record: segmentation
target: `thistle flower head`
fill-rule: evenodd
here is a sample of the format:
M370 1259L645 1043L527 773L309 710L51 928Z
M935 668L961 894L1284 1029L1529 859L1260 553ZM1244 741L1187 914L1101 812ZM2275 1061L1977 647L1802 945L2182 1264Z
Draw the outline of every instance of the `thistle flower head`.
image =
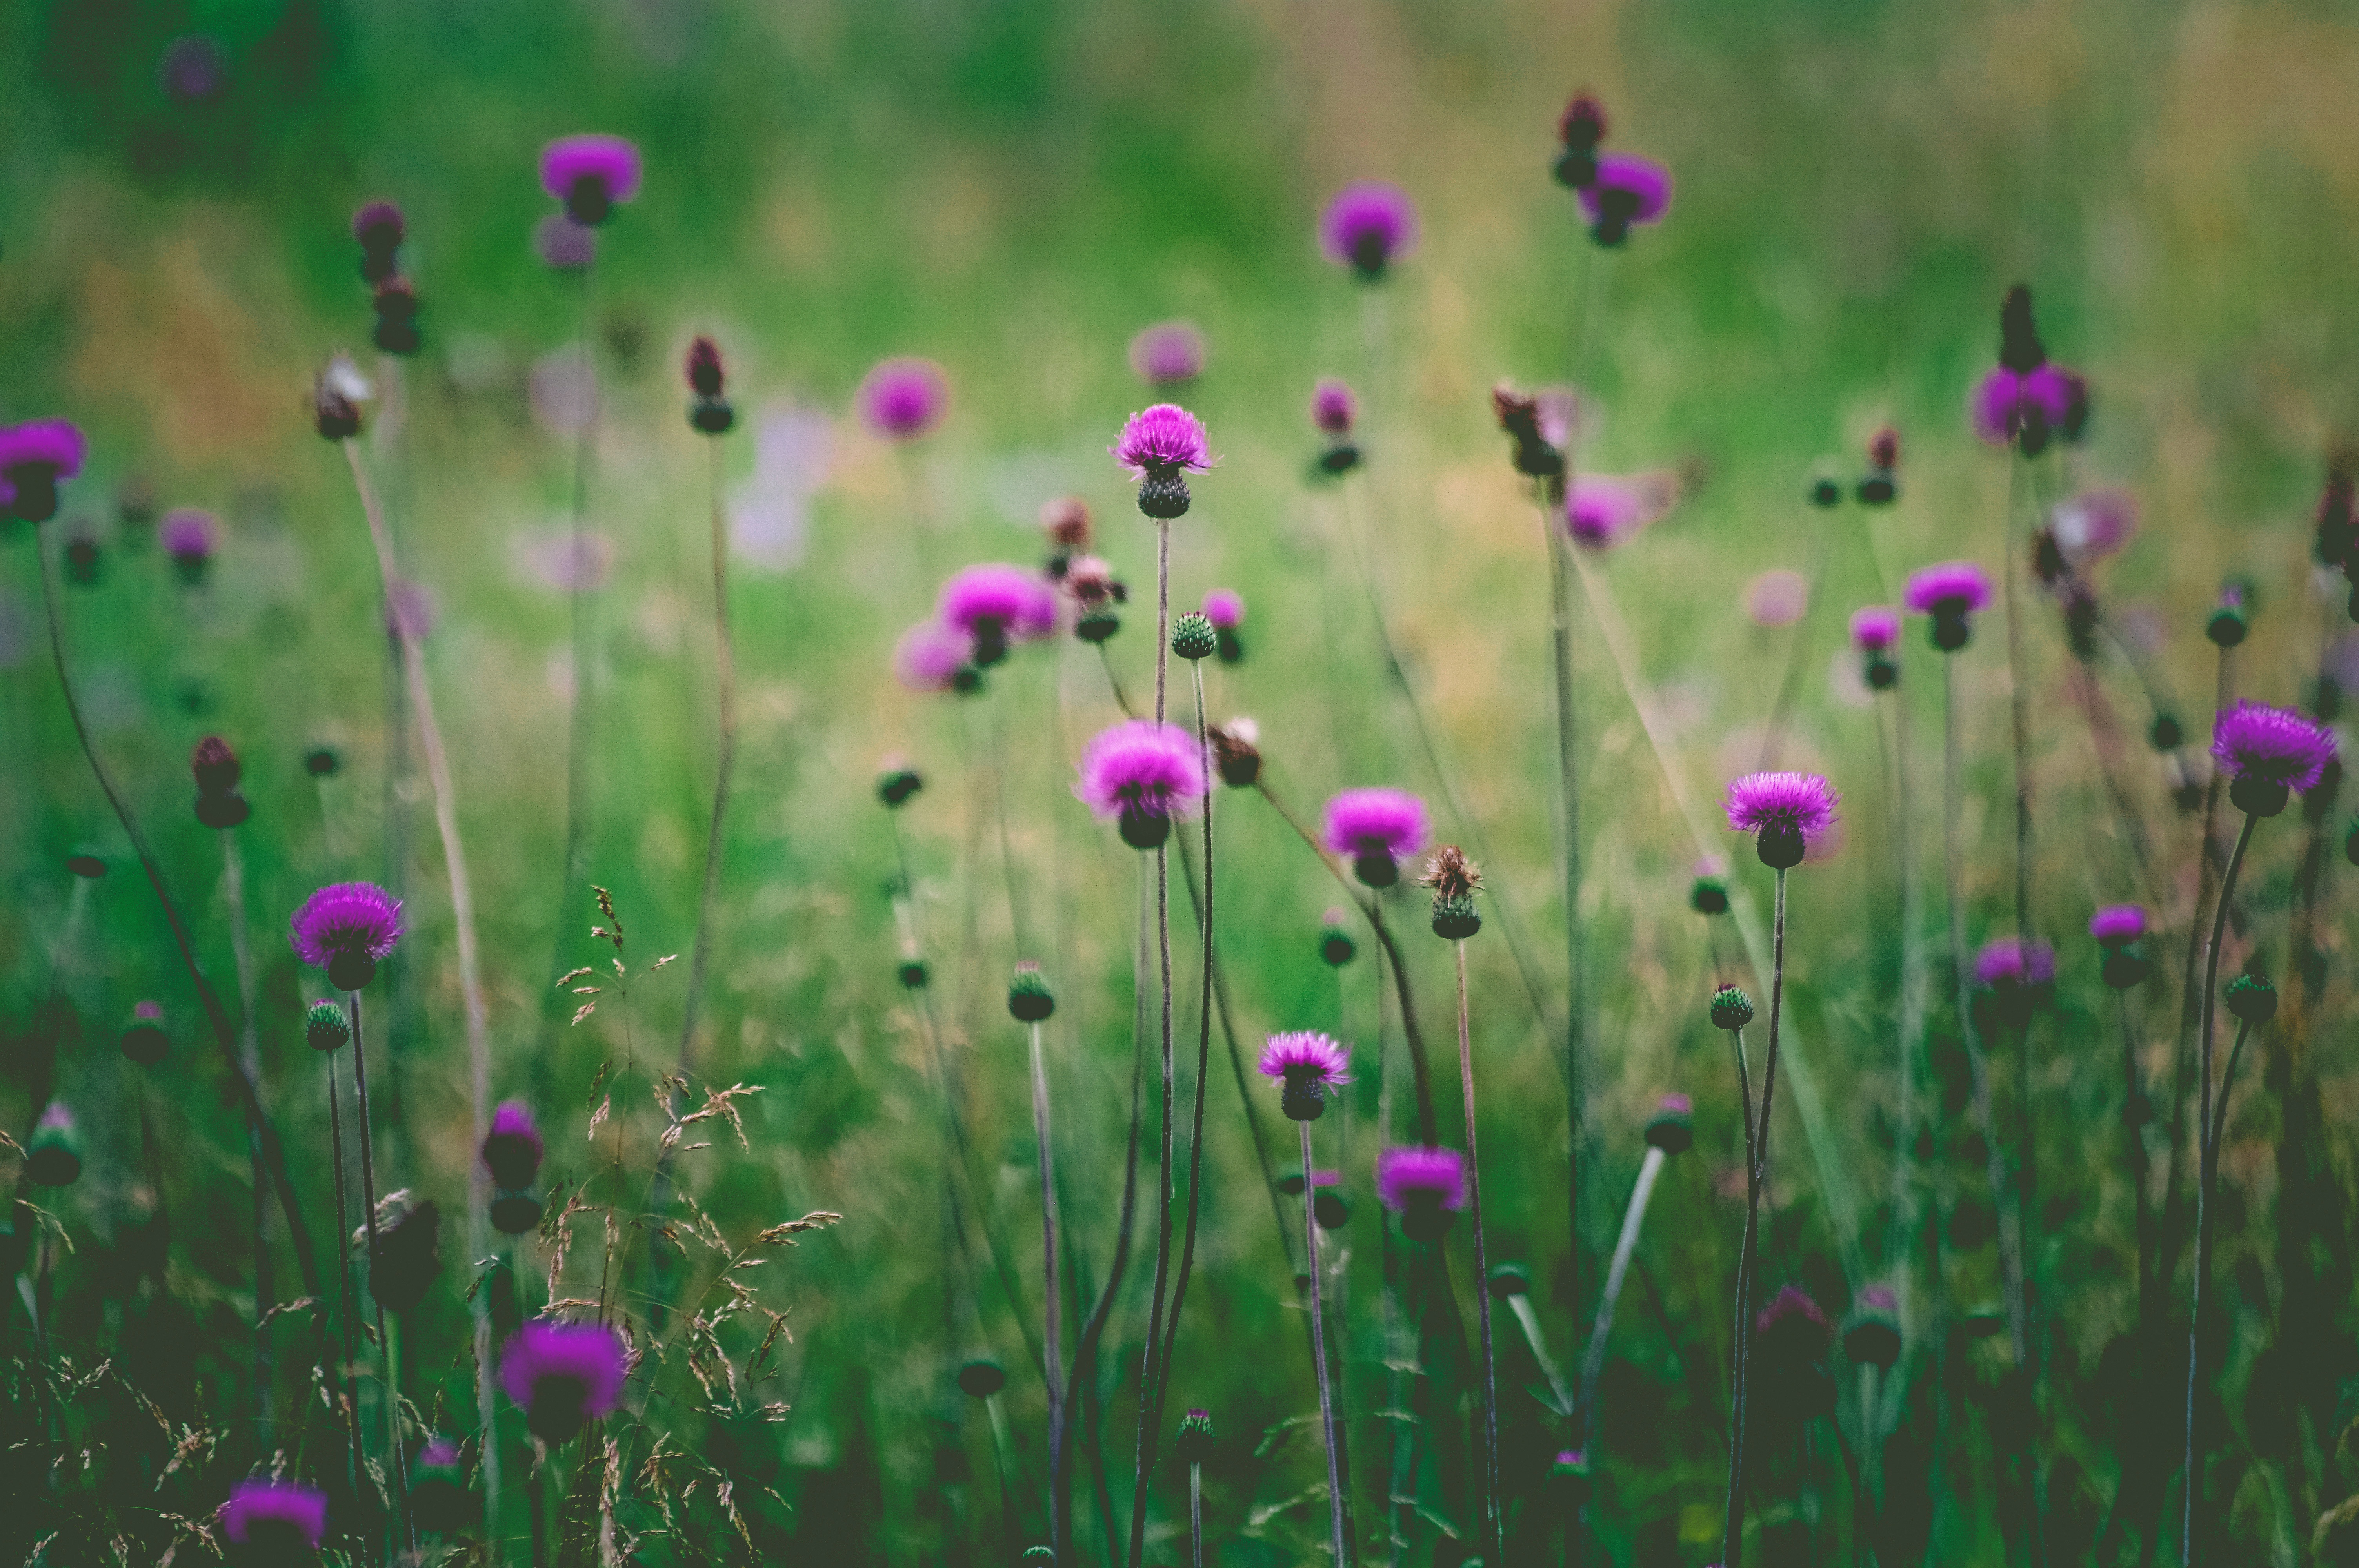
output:
M1151 386L1160 388L1183 384L1201 374L1207 354L1203 336L1191 322L1177 320L1151 325L1140 330L1129 342L1128 358L1132 371Z
M945 583L937 600L938 623L970 638L974 644L974 663L995 664L1010 642L1033 641L1054 634L1058 609L1053 589L1038 574L1012 565L989 562L962 568Z
M1053 1015L1055 1005L1054 997L1037 960L1023 960L1016 963L1007 997L1007 1004L1010 1015L1021 1022L1037 1023Z
M310 895L291 918L291 940L297 954L305 963L327 970L331 982L344 990L357 989L373 978L376 964L391 954L402 933L400 903L374 883L355 881L326 885Z
M1173 619L1170 631L1170 648L1175 656L1194 662L1212 655L1220 648L1220 634L1210 619L1201 612L1188 611Z
M916 692L949 691L961 683L962 676L972 675L975 646L973 637L930 620L908 629L897 643L892 659L896 676L905 687Z
M1175 1443L1175 1455L1182 1464L1201 1464L1209 1454L1214 1441L1214 1427L1208 1411L1199 1408L1188 1410L1180 1423Z
M550 1444L565 1442L587 1421L612 1411L619 1403L630 1361L629 1349L614 1329L599 1323L576 1324L538 1319L524 1325L504 1346L498 1370L501 1384L512 1402L526 1411L530 1431Z
M1834 826L1839 797L1824 776L1790 771L1768 771L1744 775L1730 784L1723 806L1731 829L1756 836L1757 853L1764 863L1781 870L1799 863L1806 849L1822 838Z
M1364 181L1346 187L1332 199L1321 217L1320 231L1322 252L1331 262L1350 266L1357 277L1365 282L1380 281L1392 263L1413 250L1419 232L1415 210L1407 194L1394 184Z
M1630 479L1601 474L1577 473L1564 503L1564 523L1574 543L1593 550L1603 550L1619 543L1659 516L1662 509L1648 488Z
M233 751L220 736L211 735L201 740L192 751L190 763L192 776L201 792L216 793L234 789L240 781L242 766Z
M1665 167L1634 154L1598 154L1594 178L1579 189L1579 200L1598 243L1611 248L1623 243L1633 225L1650 225L1660 221L1669 206L1672 194L1672 178Z
M2238 782L2247 781L2306 793L2316 786L2336 751L2332 731L2293 709L2245 700L2216 715L2212 756Z
M940 366L929 360L913 356L884 360L871 370L859 386L855 400L862 417L875 433L890 440L904 441L919 438L937 427L947 410L951 395L947 375Z
M2043 941L2003 936L1986 943L1978 952L1973 968L1976 984L1991 989L2032 989L2052 984L2057 974L2053 949Z
M239 1482L218 1510L223 1533L232 1543L270 1555L256 1560L299 1560L299 1554L317 1551L324 1534L329 1499L323 1492L293 1482L266 1479Z
M1886 606L1869 606L1855 611L1850 620L1850 634L1854 646L1864 654L1874 654L1886 653L1897 643L1900 629L1899 615Z
M1111 453L1135 480L1176 478L1183 472L1206 472L1212 462L1205 428L1201 420L1176 403L1156 404L1129 416Z
M1086 611L1126 601L1126 588L1116 577L1110 563L1098 556L1072 557L1065 562L1066 569L1059 579L1060 588Z
M1262 762L1257 744L1259 731L1256 721L1246 716L1237 716L1210 729L1209 733L1215 766L1223 783L1233 788L1249 788L1257 782Z
M1870 439L1867 449L1867 460L1870 466L1877 470L1890 470L1897 468L1900 450L1900 438L1896 428L1886 426L1879 428Z
M723 394L725 381L723 366L718 346L710 336L700 335L693 340L686 355L683 367L685 378L691 392L700 398L719 398Z
M1355 871L1366 885L1386 887L1397 880L1397 863L1422 851L1430 836L1430 819L1422 800L1402 790L1378 786L1344 790L1330 799L1325 807L1322 841L1330 852L1354 857Z
M2127 492L2114 489L2098 489L2080 493L2058 504L2049 514L2049 531L2065 560L2076 567L2085 566L2114 554L2126 546L2137 532L2139 511L2136 497Z
M1470 897L1481 889L1483 879L1481 870L1456 845L1445 845L1435 850L1419 878L1419 884L1433 890L1437 901Z
M27 521L42 522L55 514L57 481L77 477L84 459L87 446L80 427L62 418L40 418L0 427L0 480L15 492L14 513Z
M1040 525L1051 550L1060 555L1075 555L1087 550L1093 542L1092 516L1086 502L1080 497L1067 496L1043 503L1039 516Z
M398 206L389 201L377 200L366 203L356 211L352 224L353 236L365 253L373 254L389 254L400 244L406 233L405 219Z
M176 508L165 514L158 529L159 542L177 565L203 563L216 552L220 537L220 524L212 514L195 508Z
M2074 412L2076 393L2085 400L2085 391L2076 389L2077 377L2046 363L2022 373L2001 366L1987 373L1976 385L1971 404L1971 419L1976 436L1992 445L2019 444L2029 456L2043 450L2051 433L2064 427Z
M621 136L592 133L560 137L547 144L541 154L540 171L544 189L565 203L567 215L577 223L593 227L605 222L614 205L629 201L637 192L641 177L641 157L636 146Z
M544 1155L544 1144L527 1104L512 1098L497 1106L481 1151L481 1159L499 1187L521 1190L533 1184Z
M1731 1032L1745 1027L1756 1016L1754 1005L1748 995L1739 987L1731 985L1719 988L1710 1000L1710 1016L1715 1027Z
M1761 1336L1789 1335L1810 1346L1813 1352L1823 1346L1830 1325L1827 1314L1810 1295L1798 1285L1786 1285L1756 1314L1755 1331Z
M1168 835L1171 817L1191 814L1209 788L1193 737L1178 726L1130 719L1098 733L1083 751L1074 793L1102 820L1117 820L1126 843L1151 849Z
M1593 150L1603 143L1608 130L1608 121L1601 104L1587 92L1575 94L1560 116L1558 132L1560 142L1568 148Z
M1455 1149L1435 1146L1391 1146L1381 1151L1376 1164L1376 1185L1381 1204L1395 1213L1408 1214L1419 1209L1455 1212L1465 1207L1466 1195L1462 1155Z
M1201 603L1201 612L1216 630L1234 632L1241 625L1245 616L1245 603L1240 594L1232 589L1217 588L1206 592Z
M2090 921L2090 935L2104 947L2118 948L2141 940L2147 932L2147 913L2137 904L2115 904L2100 907Z
M1348 385L1340 379L1326 376L1316 383L1310 403L1310 416L1315 427L1331 438L1346 438L1352 433L1357 414L1356 398Z
M332 1052L342 1048L350 1039L349 1021L342 1005L331 1000L320 1000L311 1003L305 1014L305 1036L307 1044L315 1051Z
M1912 614L1957 615L1982 611L1989 602L1991 589L1988 576L1979 566L1968 561L1952 561L1922 568L1909 576L1904 592L1904 604Z
M1321 1116L1328 1091L1350 1083L1348 1053L1342 1044L1322 1033L1299 1031L1270 1034L1256 1064L1259 1073L1282 1084L1281 1109L1289 1119L1303 1122Z

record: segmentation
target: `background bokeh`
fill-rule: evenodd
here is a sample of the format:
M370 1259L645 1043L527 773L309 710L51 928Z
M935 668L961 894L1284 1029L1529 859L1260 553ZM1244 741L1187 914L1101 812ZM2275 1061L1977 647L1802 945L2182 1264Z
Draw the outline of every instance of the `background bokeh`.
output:
M564 593L584 327L598 366L590 524L613 552L596 594L589 866L613 890L636 959L686 950L694 925L713 751L706 452L677 366L690 336L722 344L740 431L724 441L744 727L699 1069L745 1083L749 1148L692 1158L704 1207L734 1232L823 1208L846 1220L775 1265L796 1337L771 1396L796 1407L783 1425L709 1423L697 1439L758 1498L762 1550L849 1551L861 1561L1005 1560L1038 1535L1038 1503L1003 1519L989 1426L949 1370L987 1353L1014 1371L1008 1392L1018 1498L1038 1496L1040 1388L1015 1311L987 1268L962 1275L942 1238L944 1157L932 1069L896 979L893 832L873 782L905 756L929 781L901 817L988 1221L1029 1286L1038 1241L1023 1042L998 997L1016 959L1037 957L1063 1003L1049 1032L1069 1224L1101 1280L1121 1185L1138 860L1070 796L1082 741L1117 715L1087 647L1026 648L971 702L894 683L888 652L967 561L1039 556L1044 503L1083 496L1135 596L1111 657L1134 694L1151 685L1153 540L1104 449L1147 399L1125 346L1147 323L1184 318L1210 345L1182 395L1222 459L1173 532L1174 599L1245 594L1247 657L1207 671L1213 714L1262 723L1270 780L1299 810L1348 784L1393 783L1432 800L1495 888L1493 929L1471 951L1493 1256L1526 1259L1560 1360L1576 1359L1640 1132L1665 1090L1695 1096L1699 1150L1671 1166L1607 1369L1594 1519L1602 1561L1696 1563L1716 1552L1726 1401L1727 1285L1743 1199L1715 978L1756 982L1727 932L1686 907L1697 854L1622 683L1582 615L1588 1184L1568 1227L1545 556L1491 415L1492 384L1575 375L1576 298L1593 290L1578 374L1590 411L1583 465L1670 471L1679 505L1596 565L1628 619L1671 762L1697 799L1764 753L1767 720L1791 667L1790 764L1823 768L1848 798L1840 855L1797 873L1788 1000L1817 1115L1780 1122L1770 1283L1803 1282L1838 1320L1861 1286L1905 1272L1889 1255L1900 843L1937 875L1939 669L1913 631L1904 662L1912 812L1898 816L1881 719L1843 654L1843 622L1899 574L1968 557L1996 571L2010 514L2005 455L1965 422L1966 393L1995 350L1997 304L2028 283L2049 350L2092 380L2092 438L2038 481L2136 496L2136 543L2104 568L2104 593L2198 738L2216 680L2202 622L2225 577L2254 585L2234 688L2273 702L2347 667L2341 579L2314 568L2310 515L2329 450L2359 422L2348 237L2359 214L2359 27L2345 6L2033 1L1803 6L1060 0L857 5L17 4L0 16L0 416L69 416L92 434L54 537L100 546L94 585L69 588L67 650L97 738L196 925L208 971L234 989L220 847L189 815L189 749L219 733L244 759L255 820L241 831L266 1097L299 1163L323 1172L322 1097L283 916L320 882L364 877L406 899L413 930L390 969L385 1184L462 1206L469 1120L451 923L424 772L402 727L374 560L339 454L312 432L310 376L353 350L378 386L365 442L407 571L431 597L429 661L475 875L492 999L495 1092L530 1098L551 1132L553 1176L580 1179L601 1065L630 1061L644 1086L675 1050L685 964L636 982L629 1005L570 1030L550 986L597 954L586 899L559 909L570 686ZM33 531L0 540L0 1123L21 1136L53 1051L90 1141L83 1181L60 1195L61 1345L87 1365L114 1356L176 1421L226 1408L245 1373L246 1156L193 996L77 749L48 658ZM2145 897L2177 954L2195 903L2195 836L2120 661L2100 665L2155 851L2141 878L2094 763L2048 602L2027 599L2040 932L2064 955L2058 1009L2034 1033L2053 1390L2049 1507L2060 1557L2107 1534L2128 1454L2172 1420L2137 1403L2184 1368L2155 1342L2130 1342L2118 1033L2082 935L2090 906ZM2255 1559L2304 1561L2317 1516L2342 1500L2350 1277L2344 925L2319 931L2320 974L2239 1090L2217 1276L2228 1321L2213 1499ZM1173 1392L1224 1434L1207 1481L1223 1562L1306 1561L1324 1549L1315 1407L1288 1281L1217 1037L1198 1278ZM1221 800L1221 938L1242 1049L1265 1030L1327 1027L1353 1041L1362 1085L1342 1121L1322 1123L1355 1216L1341 1234L1355 1443L1384 1440L1383 1248L1369 1174L1386 1075L1401 1070L1369 946L1339 974L1317 955L1335 888L1259 800ZM2001 1562L2002 1341L1913 1351L1894 1477L1918 1553ZM1944 1344L1956 1315L1997 1288L1947 983L1937 968L1926 1079L1945 1095L1931 1184L1948 1285L1911 1295L1911 1347ZM1615 144L1664 160L1679 182L1670 217L1602 261L1547 173L1569 92L1605 103ZM1961 667L1972 941L2012 926L2004 639L1979 638ZM585 289L537 260L537 157L549 137L586 128L634 138L647 160ZM1322 261L1324 200L1353 178L1388 178L1419 203L1419 249L1379 288ZM397 362L373 351L348 220L389 198L407 220L424 352ZM1830 1432L1794 1440L1763 1518L1777 1551L1832 1550L1849 1489ZM863 429L850 394L875 361L917 352L946 367L953 408L939 434L896 449ZM431 1422L470 1411L460 1246L413 1331L409 1393ZM1519 1519L1549 1540L1557 1432L1503 1330ZM2283 976L2304 829L2273 828L2245 880L2247 952ZM159 1492L149 1460L121 1527L168 1540L159 1512L201 1513L272 1441L241 1431ZM1364 395L1363 477L1321 488L1306 406L1314 378L1340 373ZM1903 497L1891 512L1814 511L1802 499L1814 470L1849 481L1886 423L1900 431ZM1135 1267L1104 1362L1104 1456L1120 1497L1146 1279ZM178 582L144 524L156 508L199 506L223 520L206 582ZM1422 1481L1419 1561L1472 1551L1463 1475ZM1448 952L1402 904L1427 1036L1448 1061ZM2173 1073L2178 960L2135 1003L2157 1085ZM165 1005L174 1052L143 1075L111 1048L133 1002ZM1817 584L1793 630L1747 619L1744 590L1769 568ZM1370 589L1434 727L1446 788L1377 650ZM1159 1493L1154 1552L1177 1554L1180 1492ZM1180 951L1180 1037L1192 1047L1194 942ZM63 860L78 845L117 873L78 889ZM995 848L995 779L1005 784L1013 877ZM321 744L343 767L315 780L301 759Z

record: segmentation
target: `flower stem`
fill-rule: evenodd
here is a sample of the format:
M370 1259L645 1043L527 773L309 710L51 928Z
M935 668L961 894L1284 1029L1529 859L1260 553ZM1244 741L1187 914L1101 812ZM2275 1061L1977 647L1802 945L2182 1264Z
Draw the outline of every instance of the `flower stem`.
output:
M1158 1227L1147 1336L1139 1371L1138 1420L1127 1564L1138 1568L1144 1549L1147 1504L1158 1434L1154 1419L1160 1403L1159 1379L1173 1228L1175 1085L1173 1051L1172 962L1169 931L1169 840L1156 849L1157 932L1159 959L1161 1096L1159 1119Z
M267 1227L269 1190L258 1129L250 1116L247 1124L252 1195L252 1234L255 1281L252 1413L257 1443L266 1447L271 1417L272 1364L268 1325L275 1293ZM256 1033L255 976L247 934L243 858L234 828L218 829L223 854L224 883L243 1021L240 1032L240 1062L245 1072L258 1082L261 1076Z
M726 526L723 501L723 449L718 438L708 438L711 469L710 549L713 592L718 740L714 788L692 957L687 987L679 1054L679 1070L684 1076L692 1063L696 1028L710 957L712 915L722 858L725 817L737 731L734 653L729 613Z
M1321 1277L1323 1271L1316 1255L1314 1202L1315 1184L1308 1178L1313 1168L1310 1121L1299 1120L1301 1168L1306 1174L1303 1195L1305 1235L1312 1238L1310 1276L1313 1354L1325 1444L1331 1507L1332 1541L1335 1568L1349 1568L1352 1561L1344 1519L1343 1478L1340 1471L1338 1433L1328 1367Z
M1160 1432L1178 1329L1191 1270L1200 1218L1205 1106L1212 1013L1215 954L1213 889L1213 795L1209 792L1203 801L1201 818L1204 875L1200 903L1201 969L1199 1011L1200 1033L1190 1150L1186 1220L1158 1375L1155 1414L1156 1431ZM1208 780L1214 777L1208 738L1201 660L1191 662L1200 758Z
M1467 1151L1466 1163L1474 1252L1474 1286L1483 1362L1484 1466L1482 1535L1489 1562L1504 1563L1503 1506L1500 1491L1497 1394L1485 1233L1482 1198L1465 945L1462 938L1452 942L1455 963L1458 1041ZM1308 1183L1310 1166L1306 1156L1304 1170Z
M342 1332L342 1366L336 1382L345 1409L349 1435L352 1483L355 1502L365 1495L365 1468L360 1424L357 1372L359 1357L351 1260L349 1212L339 1097L332 1053L323 1057L327 1071L341 1305L340 1315ZM487 1433L484 1446L491 1444Z
M1663 1149L1649 1144L1629 1200L1582 1365L1577 1431L1581 1438L1574 1447L1585 1449L1594 1430L1594 1404L1618 1298L1624 1287L1651 1195L1667 1158Z
M1059 1260L1059 1226L1054 1181L1049 1094L1038 1021L1029 1026L1029 1051L1036 1141L1041 1186L1044 1251L1043 1334L1047 1391L1049 1487L1051 1510L1062 1486L1063 1438L1066 1408L1060 1333L1061 1290Z
M2201 1452L2197 1417L2203 1311L2206 1300L2213 1191L2216 1184L2218 1144L2212 1076L2219 957L2235 881L2258 818L2248 811L2223 872L2206 949L2199 1052L2199 1173L2190 1324L2181 1546L2182 1568L2191 1568L2197 1558L2196 1535ZM2248 1026L2241 1026L2231 1054L2231 1074L2235 1055L2240 1055ZM2220 1125L2223 1128L2227 1085L2224 1078L2218 1094Z
M1567 1011L1562 1065L1569 1128L1566 1189L1576 1299L1581 1260L1580 1194L1582 1130L1584 1122L1580 1061L1582 1038L1584 953L1579 903L1582 874L1577 730L1572 651L1573 628L1566 537L1547 501L1544 481L1535 481L1550 586L1551 663L1557 738L1557 772L1560 841L1559 855L1566 935ZM1574 456L1567 452L1567 469L1571 470Z
M356 989L347 993L351 1031L363 1192L364 1222L371 1275L370 1285L384 1375L397 1511L404 1549L414 1555L417 1541L410 1514L406 1451L402 1432L399 1390L394 1380L391 1348L382 1300L377 1298L374 1271L380 1260L368 1092L366 1084L361 992Z
M2117 1014L2122 1033L2125 1093L2123 1121L2128 1142L2128 1168L2134 1189L2137 1326L2142 1333L2150 1320L2154 1285L2151 1268L2152 1235L2149 1187L2150 1167L2143 1124L2136 1115L2143 1095L2138 1062L2137 1040L2131 1022L2126 990L2116 990Z
M1787 870L1779 867L1776 873L1768 1047L1765 1064L1763 1090L1757 1115L1747 1115L1753 1130L1749 1141L1746 1219L1739 1253L1734 1367L1736 1382L1733 1409L1730 1473L1722 1568L1737 1568L1741 1557L1745 1415L1752 1328L1750 1301L1761 1199L1766 1182L1771 1120L1779 1051L1787 900ZM1744 1074L1740 1046L1740 1076Z
M1201 1463L1191 1462L1190 1468L1190 1539L1192 1568L1204 1568Z

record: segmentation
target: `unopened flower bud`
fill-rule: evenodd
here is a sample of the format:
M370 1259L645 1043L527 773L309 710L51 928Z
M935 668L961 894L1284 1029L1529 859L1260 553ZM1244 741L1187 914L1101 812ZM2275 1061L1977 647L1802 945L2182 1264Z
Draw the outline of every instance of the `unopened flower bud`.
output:
M1732 1032L1741 1029L1752 1022L1755 1016L1754 1005L1748 995L1739 987L1724 986L1716 990L1711 999L1710 1013L1714 1027Z
M2266 1023L2273 1018L2277 1009L2278 997L2274 984L2263 976L2245 974L2234 979L2224 989L2223 1000L2232 1015L2247 1023Z
M1055 1006L1054 999L1037 961L1026 960L1016 964L1007 998L1008 1011L1016 1020L1027 1023L1037 1023L1052 1016Z

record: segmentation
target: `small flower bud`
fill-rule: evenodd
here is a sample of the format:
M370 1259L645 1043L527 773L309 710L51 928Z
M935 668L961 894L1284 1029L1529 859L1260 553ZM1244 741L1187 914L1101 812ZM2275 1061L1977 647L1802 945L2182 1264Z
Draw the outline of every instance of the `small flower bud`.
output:
M723 369L718 347L709 336L698 336L691 343L685 359L685 376L692 394L699 398L717 398L723 395L724 383Z
M1530 1287L1529 1271L1523 1263L1512 1261L1504 1261L1492 1267L1486 1283L1489 1292L1495 1299L1506 1300L1516 1295L1528 1293Z
M1191 497L1184 478L1176 469L1169 471L1149 471L1140 481L1137 497L1138 509L1147 517L1161 522L1175 520L1188 513Z
M1752 1022L1756 1015L1753 1001L1742 989L1734 986L1723 986L1713 993L1710 1005L1711 1019L1715 1027L1732 1032L1741 1029Z
M350 1027L344 1010L333 1000L321 1000L311 1004L305 1017L305 1037L310 1048L321 1052L332 1052L342 1047L350 1039Z
M962 1391L978 1399L987 1399L1006 1387L1006 1376L1000 1365L987 1359L977 1359L962 1366L955 1376Z
M1088 611L1075 623L1075 635L1082 641L1093 644L1102 644L1110 640L1120 629L1120 618L1112 609L1101 606Z
M1241 716L1212 729L1210 736L1216 768L1223 783L1233 788L1251 788L1257 781L1263 760L1256 746L1259 730L1254 720Z
M119 1042L121 1052L125 1058L139 1065L153 1065L168 1054L168 1037L163 1026L163 1016L160 1005L152 1000L143 1000L135 1007L133 1018L124 1030Z
M1690 1098L1682 1094L1668 1094L1662 1097L1655 1114L1647 1124L1644 1134L1646 1143L1669 1154L1685 1152L1693 1143L1693 1117Z
M82 1166L81 1141L74 1119L62 1101L52 1100L42 1113L27 1145L22 1171L24 1178L38 1185L55 1187L69 1185L78 1179Z
M1020 1022L1037 1023L1052 1016L1055 1006L1054 999L1037 961L1026 960L1016 964L1007 1000L1008 1012Z
M1832 509L1840 503L1843 493L1842 487L1834 478L1821 475L1813 481L1808 492L1808 499L1812 505L1821 509Z
M1700 876L1692 883L1690 896L1690 907L1698 913L1709 916L1725 914L1731 906L1725 883L1718 877Z
M1843 1343L1846 1353L1855 1364L1888 1368L1897 1362L1903 1344L1895 1309L1897 1300L1887 1288L1873 1286L1862 1291L1857 1307L1843 1330Z
M1183 1464L1199 1465L1208 1458L1214 1442L1214 1429L1208 1412L1201 1409L1191 1409L1182 1417L1175 1442L1175 1454Z
M2149 730L2148 740L2153 748L2159 752L2175 751L2184 741L2184 730L2180 722L2175 715L2165 712L2157 715Z
M315 778L332 777L339 769L341 760L333 750L325 746L315 748L306 753L304 762L305 772Z
M219 792L234 788L240 780L241 764L227 744L219 736L208 736L198 743L191 755L191 773L201 792Z
M880 776L876 786L879 798L889 808L897 808L915 796L923 787L922 778L913 770L907 767L897 767L888 770Z
M2143 983L2151 971L2151 964L2137 946L2132 945L2107 951L2101 965L2101 977L2107 987L2119 990L2132 989Z
M1331 967L1339 968L1353 960L1356 953L1356 944L1345 925L1343 912L1338 908L1326 911L1322 925L1320 950L1322 960ZM2359 825L2354 825L2354 843L2359 843Z
M2277 1009L2277 992L2272 982L2263 976L2246 974L2238 976L2224 988L2223 1000L2231 1014L2245 1023L2266 1023L2273 1018Z
M77 877L88 881L103 879L107 873L108 868L105 859L93 849L87 847L81 847L67 857L65 863L69 871Z
M905 989L913 990L924 989L928 986L929 978L927 965L920 959L909 959L901 963L897 969L897 978Z
M1209 657L1218 651L1220 638L1211 621L1200 612L1190 611L1180 615L1172 622L1170 644L1171 651L1176 656L1192 661Z

